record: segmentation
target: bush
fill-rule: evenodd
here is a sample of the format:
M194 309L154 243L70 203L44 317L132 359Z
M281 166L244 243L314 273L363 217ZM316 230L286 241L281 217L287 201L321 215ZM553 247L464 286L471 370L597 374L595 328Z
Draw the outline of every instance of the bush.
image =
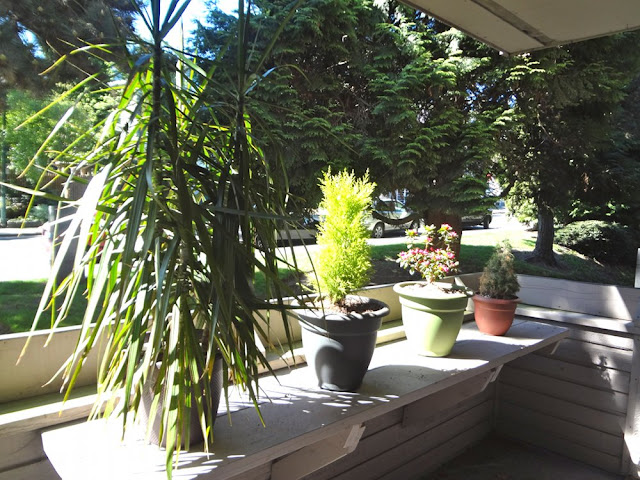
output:
M41 223L46 223L49 219L49 206L46 204L40 204L32 207L27 218L27 220L37 221Z
M506 240L498 245L485 267L479 283L479 294L488 297L496 299L515 299L520 288L515 269L515 261L510 243Z
M369 182L368 172L362 179L357 179L354 174L345 171L333 176L328 171L320 182L323 198L319 208L326 211L326 215L320 224L317 242L320 248L316 262L316 268L320 292L328 296L333 303L340 304L346 295L368 283L371 268L370 249L368 242L369 232L364 223L365 215L371 204L371 197L376 184Z
M627 263L634 264L638 245L637 240L629 228L615 223L593 220L586 220L572 223L556 231L555 239L556 243L571 249L602 262L614 264Z

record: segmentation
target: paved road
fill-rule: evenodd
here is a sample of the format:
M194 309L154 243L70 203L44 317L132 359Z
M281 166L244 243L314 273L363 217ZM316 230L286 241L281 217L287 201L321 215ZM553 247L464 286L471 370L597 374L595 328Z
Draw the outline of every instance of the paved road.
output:
M464 229L463 235L482 235L488 232L498 230L520 230L526 228L514 218L508 216L504 210L493 211L492 221L488 230L485 229L481 226L468 227ZM369 239L370 244L375 245L393 244L398 243L398 240L404 236L404 232L393 232L380 239Z
M35 229L29 230L30 234L17 237L18 230L9 231L0 229L0 281L17 280L36 280L48 278L50 271L50 250L48 244L42 235L38 235ZM520 229L525 228L513 219L508 217L502 212L494 212L493 220L488 231L480 227L465 228L464 235L479 235L498 229ZM371 239L370 243L378 245L382 244L397 243L403 234L399 233L379 239ZM309 244L309 251L315 248L315 244Z
M48 243L43 236L37 235L20 236L14 235L0 235L0 281L17 280L38 280L48 278L50 271L50 251Z

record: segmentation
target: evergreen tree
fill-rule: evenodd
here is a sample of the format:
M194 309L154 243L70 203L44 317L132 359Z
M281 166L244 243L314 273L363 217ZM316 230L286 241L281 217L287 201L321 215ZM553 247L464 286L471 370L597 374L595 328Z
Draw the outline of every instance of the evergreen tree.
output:
M493 52L417 11L390 1L382 9L369 0L312 0L300 8L275 49L274 64L287 66L271 73L259 86L266 121L261 127L270 133L270 143L264 148L283 148L293 190L313 207L317 200L317 175L329 165L337 169L349 167L360 173L369 170L383 192L407 188L411 191L411 206L425 216L434 211L459 212L484 195L487 163L491 154L497 116L471 98L479 83L479 76L487 73ZM199 26L194 47L211 59L221 55L234 56L233 52L223 50L235 22L232 16L213 10L209 18L210 27ZM277 2L260 1L254 19L256 37L268 30L261 13L279 8ZM468 191L461 188L462 177L479 179L483 187Z
M613 117L613 131L606 146L594 159L596 166L586 187L572 203L568 221L590 219L614 221L633 228L640 236L640 164L640 75L630 83L627 95Z
M12 106L8 101L8 95L11 90L23 90L36 97L43 97L50 93L56 83L62 81L72 81L100 71L96 58L112 61L118 60L126 62L125 48L122 39L133 34L133 17L137 9L135 0L75 0L71 2L64 0L0 0L0 105L1 127L0 138L0 180L7 182L7 165L11 163L9 156L9 138L7 115ZM0 187L0 224L6 227L6 187ZM101 50L93 49L91 53L73 51L90 44L113 44ZM53 70L48 70L49 66L64 55L69 55L67 61Z
M71 2L64 0L0 0L0 80L0 88L26 88L32 91L52 86L57 81L71 81L98 70L96 55L112 61L117 58L123 47L114 47L116 43L122 45L122 39L133 34L133 20L137 6L132 0L75 0ZM65 64L46 75L39 75L61 56L89 44L113 44L102 51L72 55Z
M514 64L505 73L503 102L512 107L513 120L501 143L503 156L502 171L508 182L509 195L516 205L525 206L532 203L537 211L538 235L532 260L555 265L552 248L554 235L554 217L565 215L572 203L581 193L597 187L593 182L603 171L604 164L597 161L598 153L608 142L612 131L613 113L625 96L625 89L640 67L638 51L639 34L635 32L597 39L513 58Z

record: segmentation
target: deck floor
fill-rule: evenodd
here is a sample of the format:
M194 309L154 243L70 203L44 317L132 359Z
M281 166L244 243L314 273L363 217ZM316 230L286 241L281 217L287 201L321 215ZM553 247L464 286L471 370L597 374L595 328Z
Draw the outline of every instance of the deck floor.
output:
M494 436L490 436L460 456L442 466L436 471L426 476L422 480L623 480L624 476L617 475L603 471L585 464L554 453L518 442Z

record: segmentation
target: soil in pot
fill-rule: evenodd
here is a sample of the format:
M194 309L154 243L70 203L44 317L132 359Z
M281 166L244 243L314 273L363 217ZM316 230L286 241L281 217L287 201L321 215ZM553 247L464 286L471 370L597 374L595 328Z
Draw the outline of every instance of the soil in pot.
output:
M346 309L335 310L330 306L297 310L301 325L303 346L308 365L316 373L319 387L334 391L354 391L359 388L368 369L375 348L377 333L383 317L389 313L389 307L382 302L365 297L348 296Z

